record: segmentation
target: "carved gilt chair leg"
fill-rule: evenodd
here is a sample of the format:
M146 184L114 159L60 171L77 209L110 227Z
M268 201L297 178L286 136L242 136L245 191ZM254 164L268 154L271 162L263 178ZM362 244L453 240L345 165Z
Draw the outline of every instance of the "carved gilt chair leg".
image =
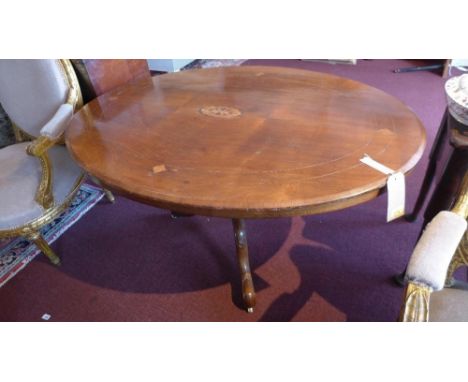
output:
M114 203L115 202L115 198L111 191L105 188L100 181L100 180L95 177L91 175L89 175L93 182L97 184L97 185L101 187L106 197L110 203Z
M61 261L60 259L54 252L46 241L39 232L35 232L28 235L27 238L28 239L34 242L37 247L43 252L54 265L60 265Z
M252 314L256 303L255 293L249 262L247 239L246 234L245 221L242 219L232 219L237 253L239 266L240 267L242 284L242 296L248 312Z

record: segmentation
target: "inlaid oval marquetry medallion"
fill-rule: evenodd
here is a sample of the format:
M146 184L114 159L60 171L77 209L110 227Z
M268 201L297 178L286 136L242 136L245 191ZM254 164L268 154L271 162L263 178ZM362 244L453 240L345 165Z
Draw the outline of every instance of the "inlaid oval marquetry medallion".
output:
M224 118L234 118L239 116L242 114L240 110L236 108L225 106L208 106L200 109L200 112L205 115L213 117Z

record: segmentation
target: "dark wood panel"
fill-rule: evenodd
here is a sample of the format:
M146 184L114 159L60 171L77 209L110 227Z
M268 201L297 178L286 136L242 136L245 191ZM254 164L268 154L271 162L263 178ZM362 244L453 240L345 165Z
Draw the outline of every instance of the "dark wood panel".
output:
M84 101L86 103L95 98L122 85L140 78L149 77L150 75L146 60L130 59L126 60L122 59L72 59L71 61L77 74L82 90Z

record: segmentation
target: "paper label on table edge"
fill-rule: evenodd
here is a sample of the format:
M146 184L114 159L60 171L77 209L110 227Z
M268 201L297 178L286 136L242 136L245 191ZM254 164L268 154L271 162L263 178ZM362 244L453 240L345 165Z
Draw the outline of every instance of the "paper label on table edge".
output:
M366 154L365 154L363 158L360 159L361 162L368 165L370 167L384 174L389 175L393 174L395 171L384 165L376 161L372 158Z
M398 218L405 215L405 179L404 174L400 172L396 172L388 177L387 182L388 205L387 212L387 223Z
M376 161L366 154L360 160L361 162L378 171L388 176L387 181L387 223L404 215L405 215L405 178L403 173L397 172Z

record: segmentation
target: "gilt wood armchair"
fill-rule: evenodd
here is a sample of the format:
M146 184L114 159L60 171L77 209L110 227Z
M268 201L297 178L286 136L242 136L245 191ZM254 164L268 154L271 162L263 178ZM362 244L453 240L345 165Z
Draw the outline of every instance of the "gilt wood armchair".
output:
M468 235L467 231L468 205L468 169L467 169L460 186L455 203L451 211L440 211L427 226L416 246L409 262L406 273L406 279L408 283L405 293L405 300L401 311L400 320L405 321L468 321L468 284L453 279L453 274L457 268L468 265Z
M40 229L58 216L69 206L86 175L71 158L65 146L60 144L63 140L62 136L73 114L83 103L80 87L75 73L69 60L0 60L0 102L13 123L17 143L0 149L0 239L19 236L23 236L34 242L53 264L59 265L60 260L40 234ZM107 193L112 201L113 196Z

